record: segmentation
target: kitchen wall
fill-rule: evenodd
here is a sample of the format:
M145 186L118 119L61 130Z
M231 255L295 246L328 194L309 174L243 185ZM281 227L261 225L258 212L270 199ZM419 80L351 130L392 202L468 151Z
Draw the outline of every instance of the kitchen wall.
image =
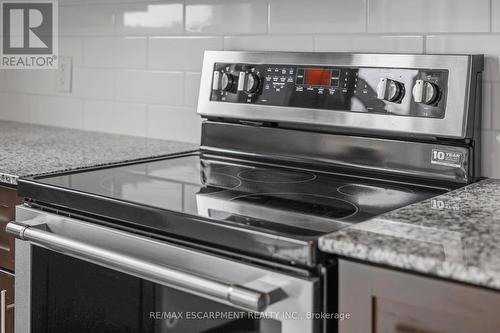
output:
M74 62L72 93L59 93L56 88L56 73L52 71L9 70L0 72L0 118L115 133L198 142L200 121L195 112L203 50L279 50L434 53L486 53L483 102L484 110L484 175L500 177L500 0L292 0L195 0L175 1L119 0L60 0L60 56L71 56Z

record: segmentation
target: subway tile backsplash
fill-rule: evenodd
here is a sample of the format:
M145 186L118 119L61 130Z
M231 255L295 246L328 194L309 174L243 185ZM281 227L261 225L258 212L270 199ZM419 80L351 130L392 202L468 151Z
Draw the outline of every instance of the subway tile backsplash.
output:
M314 40L315 50L318 51L343 52L377 52L408 53L423 53L424 42L422 36L387 36L365 35L358 36L344 35L327 35L325 36L316 36Z
M184 36L182 37L153 37L149 39L149 68L154 69L158 69L179 71L201 71L204 50L223 50L223 37L194 37Z
M59 55L73 57L73 88L71 93L58 92L56 86L57 75L54 71L0 70L0 118L90 130L184 141L199 142L200 120L196 112L202 58L204 49L360 52L441 53L484 53L486 57L483 90L483 175L500 178L500 27L500 0L314 0L308 1L284 0L59 0L60 26Z
M186 32L190 34L214 34L218 35L233 34L267 33L268 19L268 4L266 0L186 0L185 7L185 24Z
M269 33L302 34L307 33L311 34L322 33L355 32L364 32L366 27L365 0L318 0L310 1L270 0L269 11Z
M184 73L180 72L154 71L146 70L120 70L116 72L116 80L115 85L116 93L115 98L120 101L141 102L155 104L182 105L184 101L183 88L184 90Z
M411 32L440 32L444 33L459 32L490 32L490 0L473 0L473 1L461 0L372 0L369 5L368 14L368 28L370 32L398 33Z
M165 35L182 34L184 31L183 17L184 9L183 3L174 1L164 1L160 3L146 4L142 3L120 6L116 6L115 17L116 22L115 29L115 34L122 35Z
M492 0L492 31L495 32L500 32L500 0Z
M147 53L148 39L145 37L90 37L83 40L83 61L85 66L93 67L116 68L132 68L141 69L146 68L147 60Z

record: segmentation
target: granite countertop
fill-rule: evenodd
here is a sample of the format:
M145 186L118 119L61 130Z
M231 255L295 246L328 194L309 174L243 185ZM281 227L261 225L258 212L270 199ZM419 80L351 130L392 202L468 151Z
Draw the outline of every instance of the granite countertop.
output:
M0 183L17 185L17 178L47 174L130 161L163 156L196 150L198 145L187 143L143 138L128 136L85 131L4 121L0 121Z
M500 289L500 180L487 179L437 197L396 210L330 234L321 238L319 244L321 250L338 255L377 264L381 264L412 271L496 289Z

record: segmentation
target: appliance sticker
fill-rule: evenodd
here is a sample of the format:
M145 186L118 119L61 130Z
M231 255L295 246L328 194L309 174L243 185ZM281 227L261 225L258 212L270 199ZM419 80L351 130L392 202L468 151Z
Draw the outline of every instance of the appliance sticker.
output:
M459 168L463 168L464 156L463 152L454 151L439 149L432 149L431 158L431 164L447 166Z

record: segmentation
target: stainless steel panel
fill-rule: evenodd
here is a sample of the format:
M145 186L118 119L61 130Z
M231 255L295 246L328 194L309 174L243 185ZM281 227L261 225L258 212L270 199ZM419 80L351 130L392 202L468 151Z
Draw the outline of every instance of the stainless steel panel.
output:
M205 121L203 125L202 148L208 151L220 151L247 156L264 156L286 161L325 163L335 165L339 167L404 176L418 177L427 180L431 179L459 183L467 183L474 180L471 164L472 163L471 148L466 146L448 145L354 136L329 134L273 128L221 123ZM433 150L447 151L454 152L463 157L460 165L446 165L432 163L431 157Z
M319 297L316 295L318 280L301 278L263 269L259 267L234 261L179 247L117 230L96 225L39 211L23 206L18 206L16 212L17 224L31 226L46 224L48 232L94 247L101 248L127 256L132 256L136 259L154 263L161 266L190 273L194 276L203 276L209 279L224 282L231 285L237 285L269 295L271 303L264 312L275 313L297 312L302 313L317 311ZM16 288L22 286L29 289L31 278L30 266L31 248L36 245L23 241L17 240L17 244L23 245L16 254L16 270L20 269L23 274L16 279ZM29 331L30 307L29 293L20 292L16 294L16 303L18 307L16 314L16 333L29 333ZM282 327L284 332L313 332L313 321L308 320L298 321L282 319ZM204 293L186 288L181 288L181 290L225 304L232 305L230 301L222 301L218 298L209 296ZM114 268L97 258L88 261L105 267ZM141 277L139 271L132 274Z
M198 113L207 117L221 117L245 120L255 120L327 126L349 129L353 132L374 132L394 134L405 136L424 136L448 138L466 138L471 134L473 125L469 113L473 113L475 94L470 93L476 89L472 86L471 75L482 71L482 56L456 55L416 55L394 54L354 54L332 53L252 52L206 51L204 60L198 104ZM446 113L443 119L403 117L398 116L326 110L269 106L234 103L211 102L210 98L213 69L216 62L261 64L268 63L298 65L316 65L364 67L444 69L449 71L448 94L446 105Z
M264 311L271 301L270 295L237 285L214 280L172 269L150 262L103 248L87 244L65 237L42 230L46 228L46 224L31 226L22 225L12 222L7 225L6 231L21 239L45 248L84 260L91 261L110 268L178 289L182 289L216 299L223 302L252 311Z

